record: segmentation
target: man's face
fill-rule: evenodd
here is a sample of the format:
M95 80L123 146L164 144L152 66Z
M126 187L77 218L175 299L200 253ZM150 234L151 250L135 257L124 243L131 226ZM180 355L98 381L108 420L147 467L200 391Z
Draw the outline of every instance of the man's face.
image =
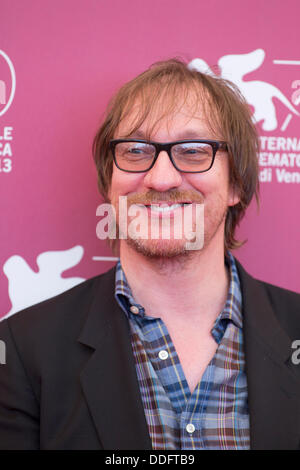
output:
M184 173L177 170L172 164L166 152L162 151L159 155L154 166L146 173L129 173L119 170L114 163L109 197L116 210L117 222L119 218L119 196L127 196L128 207L137 208L138 212L133 211L130 216L126 215L128 226L132 222L133 214L138 214L140 233L145 239L128 237L121 240L121 250L127 247L136 250L149 258L170 258L182 255L187 255L185 231L181 229L181 236L175 235L175 221L168 240L164 234L164 221L171 220L189 222L193 230L199 229L195 210L196 204L204 204L204 249L213 243L220 247L224 247L224 227L228 206L235 205L239 200L237 196L231 189L229 183L229 175L228 154L223 151L218 151L213 165L209 171L202 173ZM213 135L207 124L202 107L198 107L197 114L191 112L191 107L185 103L176 113L161 120L151 135L149 140L162 143L191 139L201 139L222 140L221 136ZM131 119L121 123L114 138L134 138L147 140L147 130L152 126L154 117L148 117L136 133L130 135ZM181 206L163 212L151 210L150 205L170 206L176 202ZM159 232L155 239L150 235L151 220L158 223ZM183 214L187 207L191 209L189 213L190 221ZM178 211L182 212L182 219L178 218ZM148 206L143 209L138 205Z

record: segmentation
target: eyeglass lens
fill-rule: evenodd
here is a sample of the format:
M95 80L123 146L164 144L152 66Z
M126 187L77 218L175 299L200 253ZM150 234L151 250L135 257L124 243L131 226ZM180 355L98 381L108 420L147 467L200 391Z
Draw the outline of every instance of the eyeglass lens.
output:
M171 147L171 152L172 158L178 170L196 172L205 171L209 169L211 165L213 157L213 148L209 143L191 142L187 142L183 143L175 144ZM151 167L156 154L156 149L154 145L140 142L119 142L115 148L115 155L119 168L129 171L145 171Z

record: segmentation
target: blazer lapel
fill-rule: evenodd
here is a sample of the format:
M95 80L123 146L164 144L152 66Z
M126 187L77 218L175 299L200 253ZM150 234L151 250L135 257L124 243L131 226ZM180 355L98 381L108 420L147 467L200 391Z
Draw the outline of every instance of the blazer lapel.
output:
M102 277L95 290L94 299L78 341L91 348L91 355L81 374L81 380L83 391L103 448L109 450L131 450L148 449L152 448L136 376L134 360L132 351L128 321L114 298L114 268Z
M299 430L299 407L300 385L299 372L290 360L293 351L291 347L292 342L277 320L263 284L249 276L237 261L241 283L243 302L244 334L246 370L248 385L248 396L250 420L250 449L294 449L299 448L300 439Z

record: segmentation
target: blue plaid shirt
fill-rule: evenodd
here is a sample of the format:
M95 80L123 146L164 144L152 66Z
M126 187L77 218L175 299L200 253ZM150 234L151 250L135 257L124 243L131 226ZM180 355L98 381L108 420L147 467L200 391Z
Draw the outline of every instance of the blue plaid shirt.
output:
M247 399L247 385L243 347L242 320L241 308L242 302L239 279L233 256L229 252L226 263L230 276L230 282L227 300L223 309L217 318L211 332L218 346L216 352L205 371L195 390L191 393L172 340L162 319L147 316L144 308L135 301L119 260L116 267L116 277L115 298L125 313L129 321L131 332L131 339L140 391L153 449L162 450L182 449L186 450L205 449L226 449L230 450L249 449L249 419Z

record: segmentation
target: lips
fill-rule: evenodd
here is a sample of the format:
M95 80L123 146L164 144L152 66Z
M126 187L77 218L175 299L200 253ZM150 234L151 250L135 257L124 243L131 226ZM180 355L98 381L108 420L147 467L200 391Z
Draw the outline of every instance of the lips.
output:
M177 203L169 205L155 205L148 206L151 210L152 211L160 213L165 213L170 212L184 206L184 203L181 203L175 204Z
M192 204L192 201L170 201L172 202L164 201L161 201L157 202L152 202L150 205L149 203L145 204L141 204L141 205L145 205L147 207L155 206L158 207L165 207L165 208L176 205L185 205Z
M188 201L180 202L169 202L163 201L165 202L154 202L151 204L135 204L138 206L142 208L146 208L148 212L152 214L154 216L160 216L169 215L172 217L175 211L180 210L189 205L193 203L191 202L186 202Z

